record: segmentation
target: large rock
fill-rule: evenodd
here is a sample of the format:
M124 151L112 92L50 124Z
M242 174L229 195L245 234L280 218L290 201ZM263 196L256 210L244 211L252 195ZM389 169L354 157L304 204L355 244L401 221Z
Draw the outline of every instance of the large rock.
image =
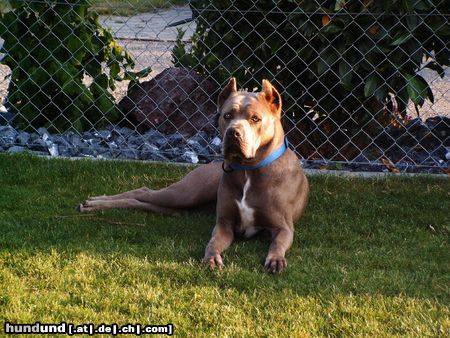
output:
M194 71L180 68L168 68L154 78L133 87L119 104L122 110L141 133L153 127L166 135L177 131L185 137L193 136L199 130L203 130L209 133L213 132L216 125L217 115L217 109L215 104L218 87L215 83L205 79Z

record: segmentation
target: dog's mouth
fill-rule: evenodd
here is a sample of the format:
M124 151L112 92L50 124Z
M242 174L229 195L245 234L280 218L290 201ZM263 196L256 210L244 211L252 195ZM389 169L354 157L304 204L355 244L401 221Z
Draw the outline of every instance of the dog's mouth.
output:
M247 162L250 162L254 160L256 158L254 157L246 157L240 153L233 153L235 154L231 154L225 155L225 159L226 159L231 162L235 163L244 164Z
M250 162L255 159L255 158L254 154L250 154L243 145L239 142L226 142L225 141L223 150L224 154L224 158L230 162L243 164L247 162Z

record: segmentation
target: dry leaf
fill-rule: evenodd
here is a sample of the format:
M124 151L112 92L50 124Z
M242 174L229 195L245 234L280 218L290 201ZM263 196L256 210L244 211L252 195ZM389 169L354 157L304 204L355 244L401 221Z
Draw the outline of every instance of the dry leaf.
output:
M391 160L385 157L384 157L380 159L382 160L382 162L386 167L389 171L389 172L398 173L401 171L397 168L396 167Z
M368 29L369 34L373 35L379 32L380 28L380 26L376 24L372 26L371 26L369 30Z
M330 17L329 16L325 14L325 15L322 16L322 25L324 26L328 25L330 21Z

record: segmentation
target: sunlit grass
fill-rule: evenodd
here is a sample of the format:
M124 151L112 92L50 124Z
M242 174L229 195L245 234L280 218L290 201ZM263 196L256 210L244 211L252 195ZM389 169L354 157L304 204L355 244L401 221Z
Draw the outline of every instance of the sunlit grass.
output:
M214 222L214 215L162 216L132 210L113 210L95 215L79 215L74 207L88 196L115 193L143 186L159 188L177 180L189 171L189 167L127 162L49 160L27 156L0 155L0 321L27 323L41 322L110 323L174 324L175 334L181 336L276 336L287 337L310 336L445 336L450 328L449 311L449 180L428 178L351 179L330 177L311 177L311 198L305 217L297 224L293 247L287 254L288 270L276 276L265 273L262 264L268 245L267 238L236 242L224 255L225 268L221 271L210 271L202 266L200 261Z

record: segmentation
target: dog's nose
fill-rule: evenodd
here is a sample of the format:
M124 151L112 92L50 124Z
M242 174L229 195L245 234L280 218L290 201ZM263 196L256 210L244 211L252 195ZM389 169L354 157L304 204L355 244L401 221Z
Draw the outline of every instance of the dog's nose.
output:
M241 136L241 132L238 130L234 128L229 128L227 131L227 135L228 137L232 137L239 138Z

